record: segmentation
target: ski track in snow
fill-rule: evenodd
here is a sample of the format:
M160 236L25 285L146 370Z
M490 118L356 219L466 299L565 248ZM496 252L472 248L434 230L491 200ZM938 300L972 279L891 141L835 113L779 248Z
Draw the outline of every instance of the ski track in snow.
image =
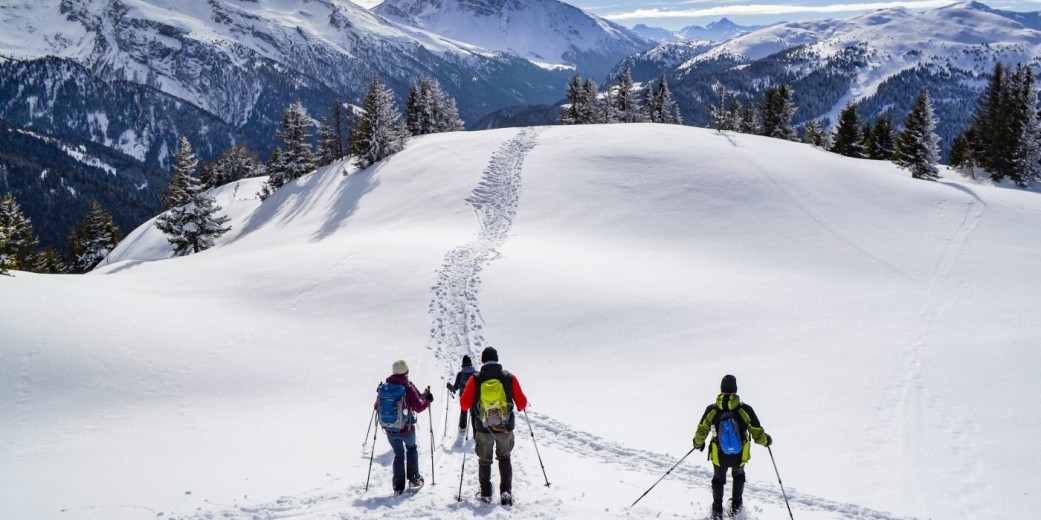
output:
M391 453L386 451L375 458L380 467L372 471L368 493L363 484L332 477L326 486L297 496L284 497L270 503L242 505L216 505L210 512L200 509L183 518L200 519L274 519L308 517L347 519L380 517L389 518L498 517L498 513L526 518L558 518L574 498L550 491L518 497L518 504L510 508L477 503L472 495L478 487L472 439L455 438L454 413L447 414L452 427L446 427L436 447L433 464L436 469L417 498L389 496ZM537 143L538 129L523 129L495 150L479 185L466 200L475 211L480 228L474 239L450 251L437 275L429 308L434 319L429 338L449 380L453 379L456 365L465 353L475 358L487 343L479 305L480 273L486 264L498 258L517 211L524 157ZM673 456L625 447L536 412L518 417L518 423L530 420L540 445L615 466L627 472L634 490L650 483L676 462ZM888 520L903 518L852 504L839 503L787 490L793 510L824 512L833 518ZM749 509L744 518L755 520L765 503L776 509L786 507L778 487L746 483ZM679 465L667 478L683 482L710 498L710 469L690 463L703 454L694 453L686 465ZM545 477L528 452L514 459L515 482L540 490ZM949 267L980 218L970 223L968 213L962 226L955 231L940 261ZM662 512L643 505L630 511L628 497L621 497L604 516L661 516ZM908 275L851 241L781 186L777 185L818 222L872 258L903 275ZM461 502L456 500L463 460L466 456ZM516 445L526 444L524 426L517 424ZM358 456L369 458L368 438ZM764 471L768 471L765 452L758 457ZM423 469L430 452L420 454ZM432 493L439 495L434 499L421 497ZM403 501L410 501L410 507L399 507Z

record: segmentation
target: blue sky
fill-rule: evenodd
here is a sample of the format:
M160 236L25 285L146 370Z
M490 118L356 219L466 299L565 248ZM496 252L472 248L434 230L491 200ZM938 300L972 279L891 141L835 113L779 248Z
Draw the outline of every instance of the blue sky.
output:
M641 23L671 29L677 29L690 25L703 25L724 17L743 25L763 24L776 22L849 17L871 10L901 6L912 9L925 10L952 4L953 0L937 0L875 1L867 0L843 2L835 0L619 0L562 0L571 4L628 27ZM993 8L1020 12L1041 11L1041 1L1017 0L989 1L982 1ZM371 7L382 0L353 0L357 3Z

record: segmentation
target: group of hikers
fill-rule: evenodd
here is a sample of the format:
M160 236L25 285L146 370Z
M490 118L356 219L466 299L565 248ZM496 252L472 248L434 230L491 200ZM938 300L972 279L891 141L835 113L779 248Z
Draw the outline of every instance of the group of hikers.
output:
M466 434L468 420L472 424L478 461L479 499L489 504L493 499L491 478L493 457L497 460L499 472L499 498L502 505L513 505L511 452L514 446L515 411L524 411L528 403L517 377L502 368L496 348L488 347L482 351L480 370L475 369L469 356L463 356L462 366L454 381L446 384L452 395L459 394L460 414L458 424L461 436ZM773 440L764 430L751 406L741 401L737 393L737 381L733 375L726 375L721 382L719 396L704 411L693 438L694 451L709 448L708 457L715 469L711 482L713 497L711 515L712 520L721 520L724 514L723 498L728 469L732 477L732 495L726 513L733 516L743 511L744 467L749 459L751 441L769 448ZM404 493L407 484L410 489L420 488L425 481L420 474L416 432L416 415L426 410L434 400L429 386L421 393L408 377L408 366L404 360L393 362L392 374L379 388L374 410L394 452L392 487L395 494Z

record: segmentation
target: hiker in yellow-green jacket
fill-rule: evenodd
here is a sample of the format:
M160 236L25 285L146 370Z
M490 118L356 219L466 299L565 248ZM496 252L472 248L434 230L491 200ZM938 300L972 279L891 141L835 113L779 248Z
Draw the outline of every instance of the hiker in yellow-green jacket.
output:
M751 440L763 446L770 446L773 440L763 429L752 407L742 402L737 394L736 376L726 375L721 382L721 391L714 404L707 407L697 428L693 441L695 449L704 450L710 430L716 432L710 443L709 458L714 466L714 475L712 481L713 498L711 519L720 520L724 517L722 503L727 469L731 469L733 478L730 514L735 515L742 510L742 495L745 482L744 464L749 460Z

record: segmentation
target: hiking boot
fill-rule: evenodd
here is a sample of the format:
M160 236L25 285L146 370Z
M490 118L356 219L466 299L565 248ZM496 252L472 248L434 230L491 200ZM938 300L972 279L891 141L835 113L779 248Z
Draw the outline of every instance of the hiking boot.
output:
M508 506L513 506L513 498L511 492L502 492L500 499L501 505Z
M409 488L418 488L423 486L424 485L424 481L423 477L418 477L418 478L411 480L410 480L408 484Z
M734 517L738 516L741 512L743 508L743 500L739 498L732 498L731 501L730 512L730 516Z
M483 495L478 492L476 496L476 497L480 502L485 503L491 503L492 499L491 495Z
M723 520L724 517L722 505L718 505L714 503L712 506L712 510L710 516L710 520Z
M404 491L403 489L397 489L393 490L393 495L396 496L401 495L405 492Z

